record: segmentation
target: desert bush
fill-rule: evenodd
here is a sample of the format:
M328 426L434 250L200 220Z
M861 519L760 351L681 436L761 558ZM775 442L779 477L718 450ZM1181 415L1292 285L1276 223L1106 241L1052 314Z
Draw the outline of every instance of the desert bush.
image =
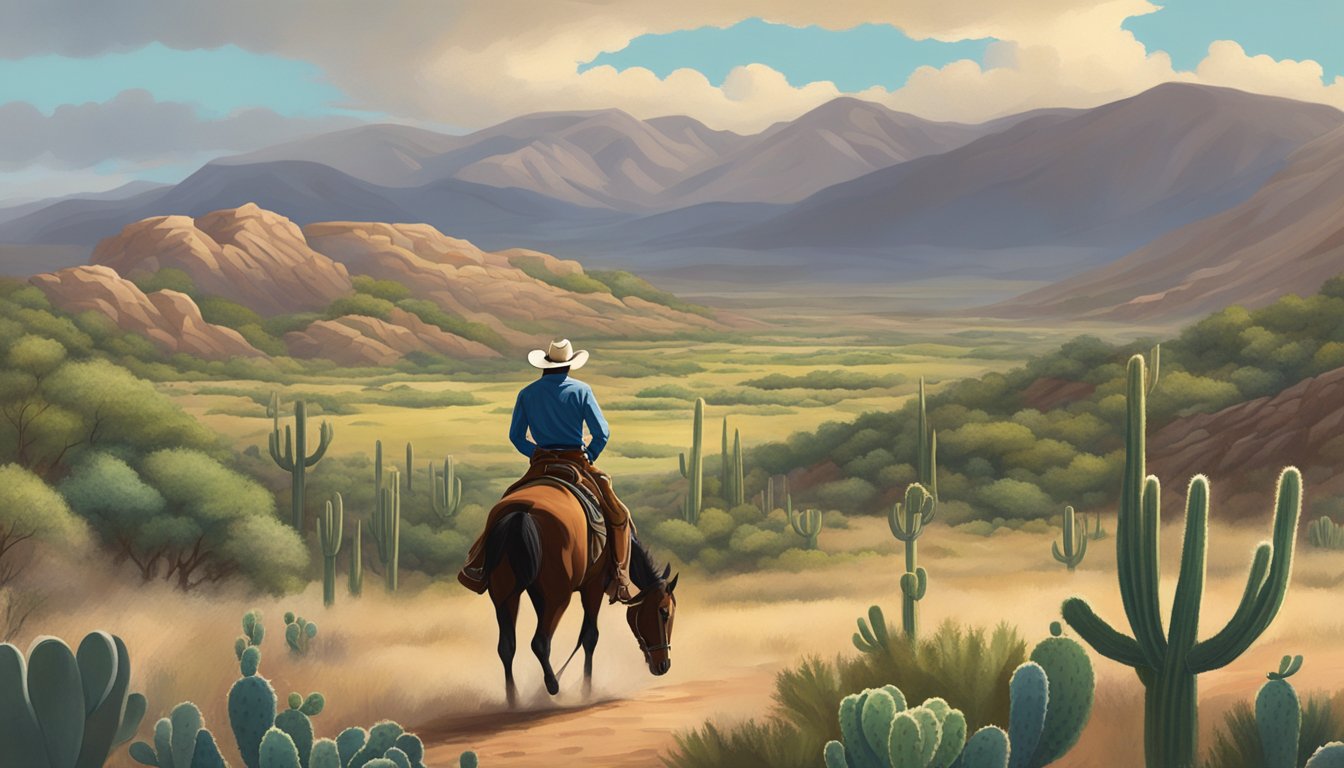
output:
M743 386L767 390L794 389L824 389L863 390L896 386L904 382L904 377L897 375L883 375L847 370L814 370L802 375L795 376L779 373L773 373L766 376L741 382Z
M813 768L819 764L824 743L841 738L837 714L841 700L851 693L896 682L913 702L939 696L964 713L971 731L990 722L1008 723L1009 683L1013 670L1026 660L1026 643L1014 629L1003 624L991 632L946 623L918 645L895 640L886 652L838 658L834 663L812 657L776 676L772 710L767 716L727 728L708 721L700 729L676 735L676 748L663 759L672 768L722 768L726 766L760 766L764 768Z
M328 319L332 319L347 315L355 315L368 316L383 320L387 320L395 306L393 302L363 293L358 293L351 296L337 298L328 305L325 311L325 315Z
M352 284L357 293L364 294L387 301L395 303L410 297L412 293L408 287L394 280L376 279L366 275L359 275L352 278Z
M192 278L184 271L178 268L166 267L150 273L133 276L132 280L143 292L147 293L164 289L178 291L194 298L197 296L197 288Z
M642 278L626 271L591 270L587 272L588 277L604 284L612 295L622 299L633 296L680 311L712 318L713 314L708 308L687 302L670 293L658 289Z
M65 499L33 472L14 464L0 465L0 587L7 585L17 577L30 558L29 548L36 542L78 548L88 541L88 529L84 522L73 514Z

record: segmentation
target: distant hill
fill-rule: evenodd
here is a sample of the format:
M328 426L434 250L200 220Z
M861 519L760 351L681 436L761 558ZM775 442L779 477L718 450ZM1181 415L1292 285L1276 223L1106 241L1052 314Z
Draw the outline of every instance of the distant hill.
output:
M991 310L1001 314L1046 314L1122 320L1163 320L1200 315L1234 303L1259 308L1286 293L1313 294L1326 279L1344 272L1344 138L1344 129L1338 129L1298 149L1287 160L1287 164L1246 201L1226 211L1177 229L1116 262L1027 294Z
M575 332L610 338L649 337L726 329L736 321L675 300L628 274L613 276L611 285L587 274L580 264L522 248L492 253L423 225L335 221L299 226L287 218L252 204L197 216L156 216L132 223L95 247L92 264L31 277L57 307L72 312L94 311L103 314L123 330L141 334L164 349L210 359L272 355L328 359L347 365L386 365L416 352L463 360L496 357L503 351L537 344L542 335Z

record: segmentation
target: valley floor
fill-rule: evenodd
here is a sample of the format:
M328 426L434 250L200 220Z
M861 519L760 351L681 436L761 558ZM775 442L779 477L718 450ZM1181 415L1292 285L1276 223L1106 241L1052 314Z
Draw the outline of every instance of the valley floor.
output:
M504 708L493 615L489 603L451 584L408 583L392 598L370 577L361 600L342 597L333 609L322 609L319 584L292 598L254 600L227 594L182 596L156 584L137 589L82 568L58 568L48 583L50 600L27 630L76 640L94 627L122 635L131 650L134 688L150 697L149 722L187 698L201 705L208 726L227 732L224 698L238 671L231 647L243 611L259 606L267 624L261 672L273 680L277 693L322 691L329 706L314 722L319 735L333 736L343 727L391 717L421 732L431 743L431 766L450 766L464 748L476 749L487 767L657 766L678 731L699 726L706 717L725 724L768 714L774 674L808 655L850 654L854 619L875 602L896 613L900 561L884 520L870 519L822 535L822 548L832 551L878 550L802 573L764 572L719 577L689 570L682 577L673 667L667 678L650 677L619 611L603 611L593 699L581 696L580 660L565 674L557 700L540 695L540 676L527 644L534 621L523 611L516 668L524 705L513 713ZM945 619L985 626L1008 620L1032 643L1044 636L1064 597L1086 596L1104 617L1124 626L1114 572L1114 539L1095 542L1084 564L1072 575L1050 558L1048 535L1005 531L983 538L934 524L922 538L921 559L931 578L920 621L930 630ZM1229 668L1201 677L1203 743L1231 704L1250 699L1282 654L1305 654L1305 668L1294 680L1301 693L1344 690L1344 619L1327 608L1344 578L1344 557L1306 548L1299 550L1290 594L1277 621L1253 648ZM1096 708L1080 745L1058 765L1062 768L1140 767L1141 690L1132 672L1092 654L1099 681ZM1229 616L1242 587L1251 548L1267 531L1213 524L1203 635L1211 634ZM308 659L284 651L282 616L289 609L317 622L321 630ZM1171 525L1163 533L1166 605L1170 601L1181 530ZM578 630L577 604L562 623L552 655L561 662ZM124 753L108 765L131 766Z

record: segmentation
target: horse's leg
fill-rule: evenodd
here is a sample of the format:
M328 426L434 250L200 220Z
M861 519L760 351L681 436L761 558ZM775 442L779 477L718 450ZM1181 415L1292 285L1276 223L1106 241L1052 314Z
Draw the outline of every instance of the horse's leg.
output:
M499 630L498 653L504 668L507 700L509 708L517 707L517 691L513 675L512 665L516 647L516 623L520 600L518 595L513 595L496 604L496 616Z
M596 580L585 585L581 593L581 598L584 615L579 640L585 652L584 669L584 696L590 696L592 691L593 656L599 637L598 618L605 592L600 583Z
M528 592L538 616L537 628L530 646L541 663L546 688L549 694L556 695L559 690L558 680L553 670L550 658L552 638L568 603L568 595L548 597L540 584L533 583Z

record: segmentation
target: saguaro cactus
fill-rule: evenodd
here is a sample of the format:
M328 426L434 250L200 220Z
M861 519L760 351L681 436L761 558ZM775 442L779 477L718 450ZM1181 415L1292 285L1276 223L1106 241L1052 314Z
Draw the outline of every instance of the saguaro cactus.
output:
M273 391L268 411L273 419L273 428L269 438L268 446L271 457L280 468L291 474L291 488L292 526L302 534L304 530L304 494L306 470L320 462L330 444L333 436L333 429L330 423L324 420L320 425L318 446L312 454L307 453L306 406L303 400L297 400L294 405L294 428L285 425L283 450L281 444L278 394Z
M378 489L378 501L375 507L371 530L384 571L386 587L389 592L395 592L398 587L398 579L400 532L400 486L399 471L392 469L387 485Z
M721 459L721 496L730 508L745 504L744 473L744 466L741 443L740 430L734 429L730 452L728 437L728 422L725 416L723 423Z
M324 605L331 606L335 601L335 582L336 560L343 542L343 499L340 493L335 493L333 501L326 501L324 511L317 521L317 532L324 560L323 579L323 591Z
M351 543L348 591L351 596L358 597L362 594L363 570L362 547L362 520L356 519L356 525Z
M683 507L683 518L693 524L698 523L703 503L703 426L705 401L698 397L694 407L692 444L689 459L686 453L679 454L679 462L681 475L688 480L688 488Z
M1084 560L1089 540L1085 521L1082 527L1075 527L1075 512L1073 506L1067 506L1062 517L1062 539L1063 547L1061 552L1060 542L1052 542L1052 552L1055 559L1066 566L1071 573Z
M404 472L406 479L406 491L409 493L413 492L414 462L413 442L407 441L405 451L405 468Z
M927 573L917 562L917 542L927 524L932 520L936 507L936 500L920 483L914 483L907 487L904 504L897 502L888 513L889 526L894 537L905 544L906 571L900 581L903 602L902 623L904 634L911 639L917 636L918 613L918 602L925 596L927 585Z
M1130 637L1111 627L1082 598L1069 598L1062 607L1064 618L1098 653L1135 669L1145 688L1145 755L1148 768L1190 768L1197 760L1197 675L1231 664L1271 625L1287 592L1300 510L1302 480L1297 468L1284 468L1278 483L1271 541L1257 546L1244 593L1235 612L1224 628L1203 640L1196 641L1205 579L1210 488L1205 477L1196 475L1190 482L1180 571L1168 630L1164 631L1159 596L1160 483L1156 477L1146 475L1145 445L1147 378L1143 356L1135 355L1127 365L1126 456L1116 534L1118 580L1124 608L1134 635Z
M449 520L453 518L460 512L462 504L462 486L461 479L456 476L453 456L448 456L443 463L443 473L439 475L433 463L429 463L429 474L431 486L431 505L434 512L440 519Z
M795 513L790 495L786 499L786 510L791 526L795 533L805 539L805 548L811 550L817 549L818 537L822 527L822 516L820 510L814 509L800 509Z
M928 422L924 378L920 377L918 399L917 446L917 471L918 481L936 501L938 497L937 480L937 443L936 430L932 430Z

